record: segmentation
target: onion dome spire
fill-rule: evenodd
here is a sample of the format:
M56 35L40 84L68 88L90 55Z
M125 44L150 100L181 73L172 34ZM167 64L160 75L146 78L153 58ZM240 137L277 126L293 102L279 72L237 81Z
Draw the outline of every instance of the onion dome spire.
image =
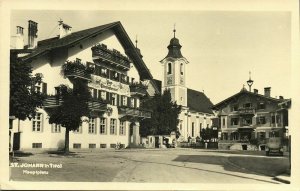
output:
M181 53L181 47L182 47L179 42L179 38L178 40L175 36L176 32L175 24L174 23L174 28L173 30L174 36L170 41L170 43L167 48L168 48L169 51L167 56L166 57L178 58L182 58L183 57Z

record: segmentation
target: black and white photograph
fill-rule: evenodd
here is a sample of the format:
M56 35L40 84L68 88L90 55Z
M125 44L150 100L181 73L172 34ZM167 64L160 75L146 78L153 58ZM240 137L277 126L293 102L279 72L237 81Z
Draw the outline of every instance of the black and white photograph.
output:
M147 190L151 189L166 190L297 190L299 186L299 139L298 125L299 93L299 34L299 1L268 1L264 2L239 0L218 1L110 1L3 1L1 9L1 41L1 90L2 94L1 131L3 137L1 153L1 189L56 189Z

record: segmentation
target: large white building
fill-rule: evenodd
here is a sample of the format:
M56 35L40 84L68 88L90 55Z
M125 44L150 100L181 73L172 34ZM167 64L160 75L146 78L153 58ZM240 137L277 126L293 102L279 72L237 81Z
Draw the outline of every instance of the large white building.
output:
M160 61L162 65L163 69L163 73L162 90L169 89L172 97L172 101L176 101L176 103L182 106L182 110L179 116L179 123L178 128L181 134L179 141L186 141L190 138L195 139L196 137L200 137L200 132L202 128L212 127L212 118L216 118L211 108L213 105L207 96L202 92L190 89L186 85L186 79L188 75L186 72L186 67L188 67L189 62L181 53L181 46L178 39L175 36L175 29L174 31L174 37L170 40L170 44L168 46L168 53L166 57Z
M37 114L31 120L19 121L15 119L11 128L14 149L27 149L38 148L55 149L64 147L64 141L65 129L59 125L49 124L49 113L53 107L57 107L60 103L59 92L58 86L61 84L66 84L72 88L72 79L77 78L81 78L87 80L93 99L89 101L90 118L83 122L79 130L70 132L70 148L114 148L117 142L122 144L126 147L129 145L137 145L140 143L139 130L139 121L145 118L151 117L151 112L140 109L140 100L142 96L147 94L151 96L160 91L155 83L152 76L142 59L140 52L133 44L120 22L111 23L80 31L74 32L71 31L72 27L60 21L59 24L59 36L41 41L37 40L38 23L29 20L28 33L28 45L24 46L24 34L23 27L18 26L14 49L11 49L11 56L18 56L25 63L30 64L33 68L33 74L40 73L43 75L43 84L36 84L36 90L44 92L48 95L43 108L37 110ZM75 70L69 73L65 79L61 74L61 66L67 62L79 62L96 68L92 75L83 75L80 70Z

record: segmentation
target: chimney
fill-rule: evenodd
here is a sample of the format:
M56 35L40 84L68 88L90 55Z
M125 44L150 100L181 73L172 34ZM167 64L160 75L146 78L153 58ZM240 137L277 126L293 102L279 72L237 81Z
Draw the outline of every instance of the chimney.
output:
M15 44L16 42L16 47L14 48L19 49L24 49L24 35L23 30L24 28L20 26L17 26L16 40Z
M279 99L282 100L285 98L283 96L279 96Z
M72 33L72 27L62 22L64 21L61 20L57 22L59 22L59 38L62 38Z
M271 97L271 87L265 87L264 90L264 95L267 97Z
M31 20L29 20L28 23L28 48L36 48L37 44L37 32L38 30L37 25L39 24Z
M258 89L254 89L254 94L258 94Z

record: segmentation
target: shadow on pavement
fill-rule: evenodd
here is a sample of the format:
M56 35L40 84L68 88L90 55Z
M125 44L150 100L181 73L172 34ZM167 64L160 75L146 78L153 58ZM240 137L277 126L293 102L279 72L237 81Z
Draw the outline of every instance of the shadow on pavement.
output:
M28 157L34 154L30 152L15 151L14 153L14 158L15 157ZM11 153L8 154L11 156L13 155L12 153Z
M77 153L75 152L71 152L71 151L67 154L66 155L64 151L59 151L59 150L57 151L46 151L43 153L49 154L51 158L52 157L56 156L61 157L78 157L83 158L83 156L81 156Z
M288 160L281 158L254 157L240 156L230 156L228 157L222 156L200 155L180 155L172 161L178 162L197 163L210 164L215 165L219 165L223 166L224 170L229 171L240 172L250 174L263 175L273 177L285 172L288 167Z

